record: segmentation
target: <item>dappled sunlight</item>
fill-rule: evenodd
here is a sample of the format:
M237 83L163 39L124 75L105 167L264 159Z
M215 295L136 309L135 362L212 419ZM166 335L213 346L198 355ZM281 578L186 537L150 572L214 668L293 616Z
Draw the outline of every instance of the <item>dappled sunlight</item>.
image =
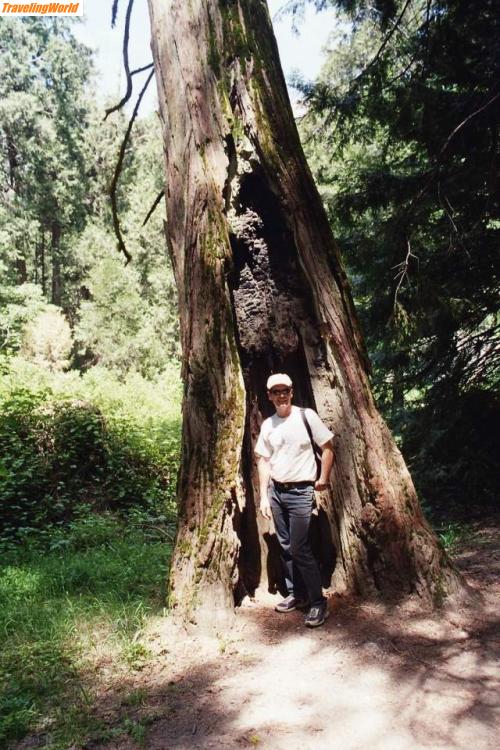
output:
M255 725L260 706L265 707L261 717L267 722L269 710L276 717L276 706L287 726L298 725L303 733L304 744L294 735L295 747L307 747L313 733L321 734L321 743L329 747L355 748L367 745L385 750L389 747L471 747L489 747L493 740L493 712L499 685L496 659L489 646L482 642L479 650L470 639L491 638L490 627L466 637L448 622L441 622L428 615L398 617L397 612L385 613L379 606L360 605L347 611L341 606L335 611L338 621L330 619L320 633L304 633L302 637L310 649L296 649L296 637L286 626L281 646L274 643L259 667L259 682L264 688L240 714L239 721ZM232 688L236 687L239 677L232 678ZM281 748L273 736L272 747ZM301 620L294 617L296 627Z
M168 616L146 616L129 631L128 641L117 638L106 617L86 623L74 634L85 654L78 666L81 697L70 705L81 707L79 719L85 734L79 746L88 750L127 750L141 744L151 750L233 750L238 747L255 746L271 750L359 750L366 747L375 750L494 750L496 742L499 679L497 652L499 621L497 609L498 583L488 578L481 598L471 596L469 601L436 613L425 611L413 600L400 605L329 594L330 616L323 627L311 631L303 626L304 612L297 611L284 615L273 611L279 596L260 591L254 600L245 599L228 625L206 633L192 625L181 626ZM493 527L485 543L472 559L466 549L456 557L473 590L481 585L480 571L494 568L498 547L493 545ZM28 744L49 739L41 733L27 738ZM65 724L76 723L69 713Z
M151 619L140 640L154 655L144 666L108 680L98 701L97 712L104 706L108 723L120 736L109 744L96 738L88 747L127 748L126 728L132 722L144 728L147 748L176 750L220 748L224 750L253 745L271 750L357 750L368 747L378 750L416 750L439 747L454 750L492 750L495 745L495 713L499 684L495 647L499 622L493 606L496 591L486 592L482 605L472 598L467 606L436 614L420 611L414 606L401 607L337 596L330 596L330 617L323 628L312 631L304 628L302 612L279 615L272 610L277 598L263 593L256 601L244 601L229 629L208 635L193 627L179 628L167 618ZM131 706L127 696L141 694L140 706Z
M39 572L33 571L21 566L8 566L0 572L0 601L3 596L11 600L19 600L34 594L39 590L42 578Z

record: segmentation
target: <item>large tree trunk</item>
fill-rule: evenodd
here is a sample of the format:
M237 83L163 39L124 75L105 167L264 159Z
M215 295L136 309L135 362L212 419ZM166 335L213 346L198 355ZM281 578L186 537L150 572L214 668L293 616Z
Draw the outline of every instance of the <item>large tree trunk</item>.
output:
M259 585L277 586L275 541L266 522L256 516L256 476L252 450L262 418L269 414L264 384L271 371L287 371L293 379L296 403L313 407L335 433L336 458L330 492L321 495L320 529L323 575L337 590L402 596L416 591L425 601L438 601L458 586L457 579L422 514L408 470L373 401L367 375L367 360L341 261L324 210L302 152L285 85L265 0L149 0L166 163L167 237L179 291L184 381L182 464L179 483L180 526L171 572L171 604L185 616L198 621L229 612L245 593L253 593Z
M23 257L17 257L15 263L17 275L17 284L25 284L28 280L28 275L26 259Z

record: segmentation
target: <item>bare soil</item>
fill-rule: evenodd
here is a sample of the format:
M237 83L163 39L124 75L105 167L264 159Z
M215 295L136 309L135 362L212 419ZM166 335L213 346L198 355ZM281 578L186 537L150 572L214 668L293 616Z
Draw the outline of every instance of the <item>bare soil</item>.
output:
M156 654L141 670L118 676L113 669L103 670L101 697L96 710L109 726L122 724L125 718L145 728L142 745L152 750L227 750L254 746L268 750L453 750L493 750L499 747L499 639L500 548L497 523L477 525L453 557L471 586L471 596L464 604L435 613L422 612L417 602L392 603L364 602L331 594L329 598L330 616L324 626L315 630L305 629L300 611L282 615L272 611L278 597L266 596L240 607L231 628L210 637L194 630L176 631L167 618L155 620L142 640ZM94 740L85 746L89 750L135 750L138 746L131 735L123 735L111 741ZM138 705L130 705L130 695L138 695Z

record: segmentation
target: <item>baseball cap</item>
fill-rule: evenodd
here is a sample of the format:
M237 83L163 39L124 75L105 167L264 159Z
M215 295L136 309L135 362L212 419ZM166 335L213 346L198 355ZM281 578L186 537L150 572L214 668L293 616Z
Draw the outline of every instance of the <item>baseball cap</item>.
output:
M278 385L284 385L288 387L292 387L292 381L288 375L283 373L277 373L270 376L267 381L267 390L271 390L274 387Z

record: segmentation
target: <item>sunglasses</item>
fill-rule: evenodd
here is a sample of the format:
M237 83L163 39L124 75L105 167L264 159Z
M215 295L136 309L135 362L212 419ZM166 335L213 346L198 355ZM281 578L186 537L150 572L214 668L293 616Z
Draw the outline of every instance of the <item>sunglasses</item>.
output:
M285 387L287 388L279 389L272 389L270 390L270 394L274 396L283 395L288 395L290 394L292 389L289 387Z

